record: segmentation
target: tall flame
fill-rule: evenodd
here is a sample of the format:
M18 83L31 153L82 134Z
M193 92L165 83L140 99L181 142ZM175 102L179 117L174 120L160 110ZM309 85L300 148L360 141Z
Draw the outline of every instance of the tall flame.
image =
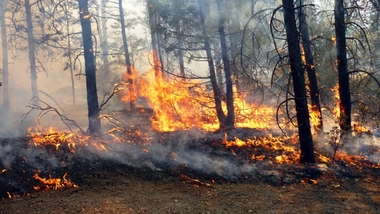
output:
M161 75L157 75L157 67L156 65L139 78L135 78L138 89L138 96L146 98L148 101L149 107L153 109L155 115L151 119L153 128L160 131L188 130L194 128L201 129L207 131L214 131L218 129L219 125L213 101L213 94L205 83L199 81L191 80L185 81L181 78L171 77L171 78ZM269 107L255 103L247 103L245 100L246 95L237 93L234 89L235 97L234 101L235 113L235 121L236 127L263 128L268 128L274 120L274 116L276 111L273 107ZM129 102L129 98L127 94L121 99L126 102ZM226 106L223 102L223 110L226 111Z
M334 97L336 101L336 104L333 110L333 114L334 118L335 121L339 121L340 115L341 115L340 108L340 101L339 88L339 84L336 85L331 89L334 93Z
M321 123L322 121L321 120L320 113L317 108L316 105L312 106L313 105L309 104L308 105L310 120L311 124L315 127L318 127Z

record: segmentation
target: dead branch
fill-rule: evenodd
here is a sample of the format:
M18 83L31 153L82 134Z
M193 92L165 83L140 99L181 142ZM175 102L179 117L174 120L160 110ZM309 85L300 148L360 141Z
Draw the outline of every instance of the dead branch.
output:
M116 118L112 116L107 114L104 114L100 116L99 119L103 119L103 118L107 120L110 124L112 124L117 127L122 127L120 126L124 125L124 123Z
M54 103L58 106L61 111L65 114L65 111L64 110L58 103L54 98L45 92L40 90L37 91L45 95L51 99L51 101L52 99Z
M208 183L203 182L197 179L194 179L187 176L187 175L182 174L178 177L182 180L191 182L193 184L201 186L210 187L212 188L212 185Z
M21 123L27 118L30 113L36 110L39 111L38 118L38 123L40 123L40 119L47 114L52 112L56 114L53 117L58 116L61 120L72 133L71 125L79 129L81 133L87 133L73 120L68 118L57 110L57 109L51 106L37 97L33 97L28 103L33 103L28 105L26 107L30 108L30 109L27 113L23 114L23 118L21 122ZM41 103L45 105L44 107L40 105L35 104L31 101L35 101L35 100L39 101L36 103Z
M126 84L124 83L119 83L115 85L111 93L112 94L107 93L105 94L103 98L103 102L99 105L99 111L106 109L106 107L104 107L114 95L121 91L125 89L122 85ZM105 97L109 94L109 96L107 98Z

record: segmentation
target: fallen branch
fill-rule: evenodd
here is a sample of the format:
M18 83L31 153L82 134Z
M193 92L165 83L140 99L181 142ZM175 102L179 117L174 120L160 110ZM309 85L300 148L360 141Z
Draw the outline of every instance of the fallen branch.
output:
M208 183L203 182L197 179L194 179L187 176L188 175L181 174L179 177L181 180L190 182L191 183L195 185L203 186L207 187L211 187L212 189L212 185Z

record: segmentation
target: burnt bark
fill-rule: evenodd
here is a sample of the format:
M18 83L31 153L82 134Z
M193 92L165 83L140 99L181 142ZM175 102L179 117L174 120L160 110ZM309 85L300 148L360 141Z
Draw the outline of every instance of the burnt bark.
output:
M122 31L123 49L125 58L125 62L127 70L127 79L129 91L129 95L130 109L131 110L135 109L135 100L134 83L132 70L131 65L127 39L125 22L124 17L123 5L122 2L124 0L119 0L119 12L121 24Z
M296 113L300 143L300 163L315 163L315 159L314 152L313 143L310 124L309 115L307 104L307 96L306 91L304 71L301 57L301 53L299 43L299 37L296 24L294 7L293 0L283 0L284 19L285 23L286 34L288 45L289 58L292 78L295 97Z
M3 83L2 81L3 99L3 104L2 109L6 112L10 109L9 92L9 70L8 63L9 65L8 54L7 37L6 32L5 13L6 3L5 1L0 4L0 21L1 29L2 49L2 58L3 56L2 65L2 75Z
M320 101L318 84L315 67L310 38L308 28L303 0L298 0L298 7L299 25L302 41L302 46L304 50L305 56L306 65L306 69L309 81L310 97L312 108L312 110L318 112L319 119L320 123L313 128L318 134L323 134L323 126L321 106Z
M227 48L225 30L224 23L224 19L222 15L221 16L222 10L222 4L221 0L216 0L219 17L218 18L218 29L220 40L222 56L222 58L224 69L226 84L226 97L227 111L227 115L224 122L223 123L224 127L222 128L234 128L234 115L233 94L233 84L231 71L229 58L228 57L228 52Z
M80 19L81 23L84 53L85 63L86 84L87 96L88 113L89 127L89 132L91 135L95 135L99 136L101 133L101 126L99 118L99 106L97 92L95 59L93 51L92 33L91 24L91 15L88 10L88 0L78 0L79 4Z
M222 95L217 83L215 70L209 39L210 39L207 35L207 30L205 24L205 17L204 12L203 1L202 0L198 0L199 14L200 18L200 22L202 30L202 34L204 42L204 46L208 63L210 74L210 81L213 89L215 106L217 117L219 121L220 128L224 128L225 124L224 125L225 117L226 117L222 109Z
M35 49L35 41L34 37L33 30L32 18L30 1L29 0L25 0L24 4L25 6L26 17L27 27L27 32L28 50L28 54L30 65L30 76L31 80L32 96L34 97L38 97L37 80L36 62ZM33 103L37 105L37 99L33 99Z
M349 75L347 65L346 37L346 27L344 17L344 9L343 0L335 0L334 14L335 22L336 45L337 55L337 65L339 82L339 86L340 104L339 102L340 112L339 123L340 129L346 132L351 130L351 101L350 92Z

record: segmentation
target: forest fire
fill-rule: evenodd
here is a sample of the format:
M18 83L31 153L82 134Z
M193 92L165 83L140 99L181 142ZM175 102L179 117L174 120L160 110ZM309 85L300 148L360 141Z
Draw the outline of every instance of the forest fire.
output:
M71 159L81 157L85 154L84 159L102 159L134 166L147 166L154 169L164 167L181 166L192 167L202 172L207 168L207 173L215 174L228 180L237 175L255 173L257 165L263 165L270 168L278 164L286 166L298 165L300 159L299 138L291 127L287 127L289 135L275 135L270 133L276 127L275 120L276 108L246 102L246 94L235 91L234 105L235 109L236 130L227 130L220 132L215 110L212 104L213 96L204 83L193 81L184 81L175 78L171 79L155 76L153 69L140 77L133 77L138 80L138 97L144 97L147 101L148 105L154 112L149 119L152 129L139 129L139 124L132 124L132 128L118 127L105 131L103 137L91 137L85 134L68 131L62 131L52 127L44 129L39 126L29 128L26 137L29 146L27 150L36 151L37 156L43 153L43 157L58 156L47 162L45 167L50 168L51 161L55 165L66 165ZM371 167L377 168L379 164L373 163L364 157L338 151L333 159L329 157L328 153L316 153L318 162L324 164L329 164L333 161L343 161L348 164L360 168L365 165ZM55 190L68 187L79 187L66 178L68 175L66 171L62 178L42 177L36 172L32 177L40 184L32 186L34 191L48 190ZM318 113L309 105L311 124L317 126L320 122ZM199 180L186 177L181 170L179 178L194 182ZM130 101L128 94L123 93L122 100L126 103ZM355 125L357 133L366 130L359 125ZM216 161L214 157L208 157L213 153L222 154ZM36 159L35 157L21 157L25 162ZM211 166L203 165L205 157ZM9 172L5 167L0 173L5 174ZM142 107L142 112L138 112L137 116L146 112ZM214 151L209 154L201 150ZM63 163L57 164L57 157ZM96 157L86 157L87 155ZM226 110L226 106L222 107ZM236 164L240 162L244 164Z
M134 1L81 0L71 1L37 0L3 0L0 4L0 59L0 201L0 209L10 214L30 210L40 212L85 213L189 213L264 213L281 203L295 210L276 209L271 212L301 212L324 213L334 210L346 214L336 202L348 203L347 210L362 210L363 206L354 206L343 193L360 192L362 197L350 196L377 205L367 213L379 211L380 198L371 197L380 192L377 179L371 187L372 192L366 190L366 176L375 179L380 175L380 112L377 107L380 103L380 74L377 68L380 49L378 42L378 21L375 15L380 13L379 1L364 2L346 1L325 2L283 1L162 1L156 0ZM45 210L41 205L47 202L45 196L66 205L77 200L85 195L85 205L58 209L54 205ZM314 201L317 206L300 209L305 200ZM16 201L25 201L24 206L2 209ZM330 206L319 203L318 198L335 202ZM114 199L102 193L104 189L109 189ZM176 191L175 197L168 197L168 189ZM192 209L203 202L207 209ZM263 200L262 204L254 204L252 198ZM157 202L152 193L159 194ZM222 201L220 210L215 204ZM316 196L314 189L323 193ZM344 187L346 192L335 190ZM245 209L235 209L243 204Z
M134 79L138 79L138 97L145 97L148 105L154 112L150 117L138 120L144 124L148 124L144 120L149 120L152 129L139 129L145 125L134 124L130 127L117 127L105 131L103 137L94 137L81 133L75 133L71 131L64 131L51 127L44 129L39 126L29 128L26 137L28 144L27 152L21 154L35 153L37 157L28 155L21 157L25 162L47 158L45 167L38 163L31 176L39 183L33 186L33 191L50 190L55 190L63 188L75 188L79 186L67 179L68 173L75 175L78 169L74 168L68 172L64 172L63 178L42 177L34 171L40 171L41 167L48 171L62 165L66 167L74 159L97 160L109 161L138 167L142 166L157 170L164 168L175 168L179 166L192 169L210 175L213 181L215 175L227 180L236 176L263 173L279 164L285 167L297 166L300 159L299 137L291 127L287 127L288 135L277 135L271 134L276 127L275 118L277 110L273 107L246 102L246 94L234 91L235 97L234 101L236 126L235 130L218 131L219 127L213 102L213 95L204 83L193 81L184 81L174 78L170 79L156 76L152 70L140 77L135 76ZM360 168L367 166L378 169L378 165L361 156L338 151L333 159L328 153L316 152L318 162L322 164L329 164L333 162L342 161L352 166ZM318 113L309 105L311 124L317 126L320 122ZM179 171L179 178L184 180L204 184L198 180L182 174L187 171ZM130 101L128 94L123 92L122 100L126 103ZM142 106L141 111L137 112L135 116L146 113L146 106ZM357 133L366 130L359 125L355 125ZM0 174L14 173L5 167ZM7 189L6 193L14 195L14 189ZM263 169L256 170L258 165L264 165ZM279 125L286 127L285 123ZM306 178L302 177L301 182Z

